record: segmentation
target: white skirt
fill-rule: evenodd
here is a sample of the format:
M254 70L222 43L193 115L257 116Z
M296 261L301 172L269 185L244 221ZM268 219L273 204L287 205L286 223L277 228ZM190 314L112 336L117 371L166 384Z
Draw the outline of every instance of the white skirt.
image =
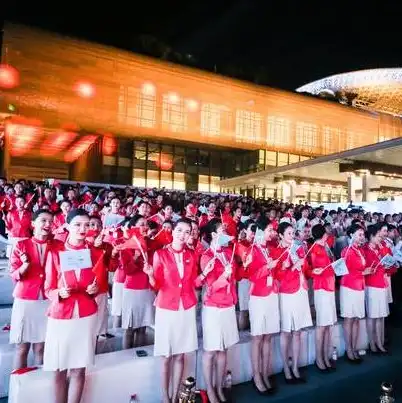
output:
M122 329L137 329L142 327L153 326L155 318L155 310L154 305L155 296L154 292L148 289L140 290L133 290L124 288L123 292L122 313Z
M271 293L270 295L263 297L255 296L251 295L249 305L251 335L256 336L279 333L280 329L279 298L277 293Z
M250 289L250 284L249 280L245 279L242 279L242 280L238 282L238 293L239 311L248 311L249 309Z
M12 309L10 328L10 344L31 343L41 343L45 342L46 334L47 319L48 319L46 314L49 304L49 300L28 300L17 298L15 298Z
M123 297L124 283L121 283L113 282L112 290L112 294L111 315L114 316L122 316L122 305Z
M189 353L198 350L198 344L196 322L196 310L195 306L189 309L184 310L180 302L180 309L177 311L164 309L156 307L155 322L155 327L154 356L161 356L168 357L179 354Z
M366 287L366 303L367 317L372 319L381 318L387 317L389 314L388 289L386 288Z
M95 299L98 307L97 316L97 335L103 335L107 333L108 327L108 315L109 317L108 308L108 293L101 293L103 294L98 294Z
M341 286L340 289L340 303L341 317L346 318L357 318L361 319L365 317L365 294L364 290L354 290L347 287Z
M281 324L281 331L286 332L297 331L312 326L312 320L309 302L308 293L304 288L300 288L296 293L291 294L279 293Z
M391 283L391 276L387 276L388 283L387 292L387 299L389 304L392 303L393 303L392 286Z
M220 308L205 306L204 304L202 312L203 334L203 347L205 351L223 351L239 342L239 335L237 325L236 315L234 306L226 308Z
M86 317L73 319L58 319L48 318L48 323L45 343L44 356L44 364L43 369L46 371L51 371L81 368L85 368L94 365L96 342L96 338L97 314Z
M314 303L316 314L316 326L331 326L337 323L337 317L335 297L335 292L328 291L324 290L314 290Z

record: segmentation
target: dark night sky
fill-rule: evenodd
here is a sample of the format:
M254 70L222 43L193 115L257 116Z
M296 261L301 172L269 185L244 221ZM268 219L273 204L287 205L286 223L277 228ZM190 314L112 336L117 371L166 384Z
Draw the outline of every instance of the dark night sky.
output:
M158 1L147 0L127 2L132 6L125 6L123 2L107 2L105 6L92 2L54 2L42 5L38 4L27 6L18 1L8 11L6 19L33 25L127 49L133 49L138 34L153 34L179 51L194 54L202 66L220 65L229 63L245 67L256 66L266 69L268 85L292 90L305 83L332 74L365 68L388 67L402 67L402 1L371 1L351 0L347 1L317 0L213 0L170 0ZM92 9L89 4L97 4Z

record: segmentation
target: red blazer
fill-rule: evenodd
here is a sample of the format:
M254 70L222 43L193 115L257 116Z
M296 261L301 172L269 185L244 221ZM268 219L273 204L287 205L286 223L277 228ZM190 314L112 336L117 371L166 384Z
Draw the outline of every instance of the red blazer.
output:
M155 306L165 309L177 311L179 308L181 299L184 310L189 309L196 305L197 301L195 290L196 286L195 282L197 277L197 271L196 260L193 252L187 248L183 248L183 258L184 274L182 279L180 277L174 256L174 252L170 245L168 247L156 251L153 258L153 263L155 283L154 287L158 292L155 302Z
M45 276L45 264L42 265L38 249L36 244L43 243L32 238L30 239L19 241L13 249L10 259L10 272L11 276L16 283L14 290L13 297L28 300L38 300L41 296L45 298L44 286ZM21 276L19 272L19 269L23 264L20 258L22 254L26 254L28 258L29 266L26 272ZM57 246L58 242L56 241L46 241L45 262L48 254L52 247Z
M5 221L6 227L11 237L16 238L29 238L32 232L31 229L31 225L32 215L30 211L23 210L21 219L18 210L11 210L7 215Z
M392 246L391 248L389 244L389 243L385 241L382 241L381 243L380 252L382 256L383 257L387 255L388 254L392 256L393 256ZM386 270L386 275L389 276L395 274L397 271L397 266L393 266L392 268Z
M341 255L345 260L349 273L341 278L340 285L354 290L360 291L364 290L365 284L363 273L366 267L366 263L365 258L363 254L363 249L360 247L349 246L342 249Z
M120 251L119 256L121 266L125 273L125 279L124 286L126 289L139 290L150 289L150 287L148 275L143 272L144 264L144 260L142 256L140 256L135 260L134 256L136 251L133 249L127 249Z
M365 285L369 287L380 288L387 288L388 284L388 280L386 278L386 269L380 263L383 256L381 252L380 248L373 248L368 244L366 244L363 249L364 256L366 260L366 267L375 268L375 273L371 274L365 276Z
M208 274L204 280L207 287L203 302L205 306L209 306L221 308L231 307L237 303L237 297L236 282L238 279L239 266L233 258L232 267L232 274L228 279L223 276L224 272L224 265L219 259L215 259L213 263L213 269ZM205 251L201 258L200 266L202 272L205 268L214 257L214 253L210 248ZM232 249L229 247L225 247L221 250L229 264L232 257Z
M48 312L48 316L55 319L72 319L75 305L77 303L80 318L92 315L97 312L97 305L95 301L94 295L90 295L86 292L86 288L93 283L97 274L93 271L94 267L82 270L81 271L79 280L78 281L74 270L72 270L61 273L60 268L60 263L59 252L66 250L64 243L60 248L54 249L49 254L46 263L45 293L51 302ZM90 246L92 264L95 266L103 256L103 251ZM66 285L73 290L70 297L65 299L59 297L58 290Z
M265 246L254 245L254 247L250 246L247 254L251 254L252 258L251 264L247 267L248 271L248 277L251 284L250 291L250 295L263 297L268 296L272 293L278 293L278 288L276 280L275 282L274 274L273 270L267 267L267 260L264 254L263 250L267 252L267 256L269 256L269 252Z
M310 268L310 275L313 279L313 290L323 290L333 292L335 291L335 274L333 269L330 265L334 260L333 256L329 254L325 246L316 243L311 249L309 255L311 265ZM317 268L325 268L325 270L319 275L313 273L312 271Z
M275 276L280 282L279 293L292 294L297 292L302 287L306 290L308 289L308 285L305 278L305 274L309 269L305 258L300 272L297 270L291 270L294 263L289 256L289 251L285 248L279 247L271 250L271 254L273 259L278 261L275 267ZM302 260L305 256L304 246L300 246L297 250L297 254ZM285 264L288 259L290 259L291 266L286 269Z

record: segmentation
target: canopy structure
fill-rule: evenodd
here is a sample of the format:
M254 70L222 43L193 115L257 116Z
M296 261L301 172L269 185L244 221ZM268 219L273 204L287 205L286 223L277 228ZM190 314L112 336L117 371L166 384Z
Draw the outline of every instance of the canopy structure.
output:
M339 94L351 99L354 106L360 107L366 109L393 114L393 115L402 116L402 68L382 68L380 69L364 70L339 74L327 77L302 86L295 91L299 92L303 92L315 95L325 94Z

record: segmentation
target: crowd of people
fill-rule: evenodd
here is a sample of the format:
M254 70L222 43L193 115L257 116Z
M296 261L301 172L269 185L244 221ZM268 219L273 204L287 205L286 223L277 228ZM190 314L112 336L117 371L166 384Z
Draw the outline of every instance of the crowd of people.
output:
M15 369L25 368L31 345L38 365L45 371L55 371L56 403L80 402L85 381L85 369L93 365L98 336L108 333L108 297L112 298L111 311L113 326L124 328L123 349L145 345L146 328L154 326L154 355L162 358L162 398L164 403L177 401L187 354L198 350L201 335L203 352L202 365L207 394L211 403L225 402L224 380L227 369L227 350L239 341L239 331L250 327L253 382L256 392L263 395L271 394L277 389L272 369L273 354L272 336L279 333L284 377L287 384L306 382L299 369L301 330L316 325L316 367L323 372L333 372L331 330L338 320L335 292L339 287L340 315L343 321L347 360L352 364L362 363L357 344L362 318L366 318L370 353L387 354L384 320L388 315L392 299L391 276L398 271L401 243L401 215L372 214L356 209L326 211L303 204L294 205L274 200L262 200L236 195L217 195L149 189L118 189L106 187L99 190L78 185L61 185L54 181L34 184L24 181L12 183L0 178L0 206L8 240L11 276L15 282L14 299L10 330L10 343L16 343ZM314 302L309 301L309 286Z

